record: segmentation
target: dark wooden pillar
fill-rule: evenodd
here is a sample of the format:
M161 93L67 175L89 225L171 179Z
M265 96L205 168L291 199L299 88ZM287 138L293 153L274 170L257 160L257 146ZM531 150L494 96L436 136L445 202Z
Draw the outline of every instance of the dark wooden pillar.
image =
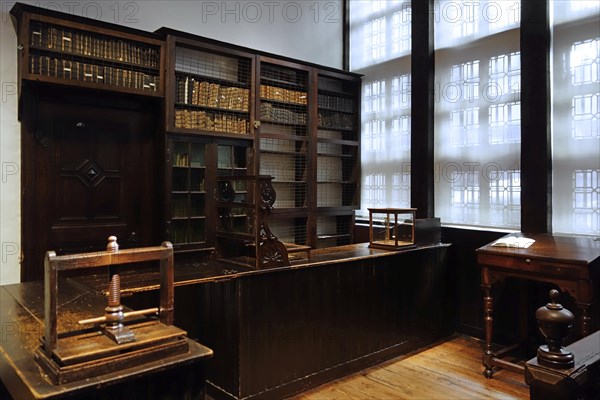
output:
M342 53L342 69L349 71L350 69L350 11L350 0L342 0L342 38L343 44Z
M434 0L412 2L412 48L411 55L412 85L411 94L412 98L411 135L411 206L418 209L417 218L428 218L434 216L434 153L433 149L434 145L433 113L434 107L434 12Z
M547 0L522 0L521 5L521 26L520 30L521 64L521 86L521 202L521 231L529 233L538 233L551 232L551 200L551 181L552 177L551 162L550 79L550 63L549 56L550 48L549 5Z

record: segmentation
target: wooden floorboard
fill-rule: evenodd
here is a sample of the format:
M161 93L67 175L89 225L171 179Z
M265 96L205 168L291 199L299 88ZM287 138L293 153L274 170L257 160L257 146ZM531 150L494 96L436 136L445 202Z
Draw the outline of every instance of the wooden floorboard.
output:
M422 350L386 362L360 372L315 388L295 396L287 400L392 400L415 399L434 400L455 399L459 400L502 399L529 399L529 390L522 375L511 371L500 370L495 373L492 379L486 379L482 374L481 354L482 344L480 340L465 336L458 336Z

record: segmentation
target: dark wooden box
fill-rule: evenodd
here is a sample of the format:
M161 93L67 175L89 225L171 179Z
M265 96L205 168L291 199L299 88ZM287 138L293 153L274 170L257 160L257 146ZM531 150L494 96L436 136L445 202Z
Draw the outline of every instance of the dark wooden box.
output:
M423 218L414 220L414 244L419 245L437 244L441 243L441 223L440 218ZM411 228L409 224L400 225L400 236L408 235L411 233L403 231Z

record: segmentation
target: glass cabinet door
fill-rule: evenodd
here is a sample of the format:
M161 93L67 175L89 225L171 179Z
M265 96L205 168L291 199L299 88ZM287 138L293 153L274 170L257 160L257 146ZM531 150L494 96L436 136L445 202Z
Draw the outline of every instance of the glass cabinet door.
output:
M310 177L308 169L309 157L310 123L309 100L310 70L298 65L298 68L272 63L267 60L261 60L259 78L258 118L261 122L257 139L260 150L259 157L259 170L261 175L269 175L273 177L272 183L277 195L273 208L274 215L271 219L271 229L276 236L283 238L283 242L305 245L307 241L307 211L311 201L307 196Z
M358 97L360 86L356 80L330 74L321 71L318 76L316 140L317 149L316 174L317 247L328 247L348 244L352 242L353 212L359 205L359 164Z
M243 56L223 55L203 50L192 45L178 44L175 48L174 78L175 93L172 118L169 129L173 131L223 136L250 135L250 79L252 71L252 59Z
M175 246L180 245L203 244L206 240L206 211L206 196L205 181L206 177L205 144L173 140L171 147L172 161L171 176L171 208L170 239Z

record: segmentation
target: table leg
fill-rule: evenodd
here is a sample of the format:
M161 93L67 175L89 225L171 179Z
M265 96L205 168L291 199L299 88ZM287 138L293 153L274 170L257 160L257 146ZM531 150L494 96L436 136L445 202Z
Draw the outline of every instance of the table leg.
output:
M588 336L590 333L591 321L591 317L589 311L591 304L589 303L576 302L577 307L580 311L581 315L579 322L580 328L581 338Z
M492 377L493 372L492 368L493 368L492 360L493 356L492 347L492 341L493 319L492 315L493 311L493 299L491 295L491 289L489 285L482 285L484 293L483 301L485 332L485 346L483 352L482 358L485 369L483 375L488 379Z

